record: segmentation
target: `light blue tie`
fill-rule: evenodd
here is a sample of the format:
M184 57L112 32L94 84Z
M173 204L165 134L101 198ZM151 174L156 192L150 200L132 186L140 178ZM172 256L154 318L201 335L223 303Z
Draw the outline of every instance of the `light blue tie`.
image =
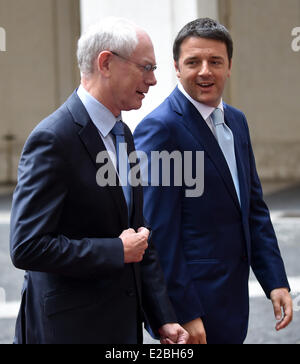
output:
M223 111L218 108L212 113L212 119L214 123L216 130L216 134L218 142L227 162L228 166L230 170L235 187L240 204L241 204L240 195L240 189L236 159L235 152L234 137L232 132L230 128L225 124Z
M119 156L120 146L122 144L126 144L125 137L124 126L121 121L117 121L114 127L111 132L115 136L116 140L117 165L117 168L119 173L119 177L122 187L124 195L128 207L129 219L130 223L132 212L132 190L129 179L130 167L127 154L123 153Z

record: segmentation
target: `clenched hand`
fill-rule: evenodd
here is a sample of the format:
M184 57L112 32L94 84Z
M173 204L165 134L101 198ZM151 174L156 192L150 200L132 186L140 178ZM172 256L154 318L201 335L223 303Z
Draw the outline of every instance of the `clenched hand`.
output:
M124 230L120 237L121 241L122 240L124 248L124 258L125 264L134 263L138 263L142 261L146 250L148 247L148 241L150 233L148 229L142 227L138 230L137 234L133 229Z
M189 335L187 331L182 327L178 324L174 323L175 324L167 324L163 326L159 329L159 333L161 337L161 344L165 345L172 344L170 345L177 344L187 344L189 339Z

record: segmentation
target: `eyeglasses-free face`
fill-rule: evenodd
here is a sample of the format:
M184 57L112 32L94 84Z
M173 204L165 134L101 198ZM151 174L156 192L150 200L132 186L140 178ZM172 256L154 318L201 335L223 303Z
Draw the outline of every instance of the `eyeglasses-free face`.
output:
M232 64L229 60L226 45L219 41L197 37L190 37L184 41L181 47L181 52L179 60L175 65L177 73L177 76L188 94L195 100L201 103L212 107L216 107L220 104L226 83L230 76Z

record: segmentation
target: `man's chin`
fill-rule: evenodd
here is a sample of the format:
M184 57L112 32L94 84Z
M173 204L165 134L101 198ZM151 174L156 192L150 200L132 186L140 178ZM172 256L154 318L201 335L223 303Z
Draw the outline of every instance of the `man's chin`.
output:
M217 99L212 97L206 97L202 95L199 97L198 97L197 101L207 106L216 108L217 107L218 107L221 101L221 99Z
M128 111L139 110L142 106L142 102L140 102L133 105L129 106L123 108L123 111Z

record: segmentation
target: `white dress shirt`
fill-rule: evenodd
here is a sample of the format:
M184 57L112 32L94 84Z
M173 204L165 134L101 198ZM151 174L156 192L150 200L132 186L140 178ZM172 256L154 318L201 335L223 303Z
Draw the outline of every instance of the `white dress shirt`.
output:
M179 89L187 99L194 105L205 121L216 138L216 130L215 126L211 117L212 114L216 108L208 106L197 101L192 98L185 90L182 84L179 81L178 86ZM223 100L222 100L217 108L221 109L224 112Z
M224 112L223 99L217 108L211 107L203 104L193 99L185 90L182 84L179 82L178 88L189 101L194 105L208 125L215 137L219 143L230 170L235 187L240 203L241 203L240 192L239 180L236 159L234 151L234 137L229 127L227 126L227 130L229 130L231 134L232 146L233 150L228 155L228 144L226 148L227 153L223 148L218 140L216 127L213 121L212 116L213 112L217 109L221 110L223 114L223 121L224 119ZM227 140L228 142L228 137Z

